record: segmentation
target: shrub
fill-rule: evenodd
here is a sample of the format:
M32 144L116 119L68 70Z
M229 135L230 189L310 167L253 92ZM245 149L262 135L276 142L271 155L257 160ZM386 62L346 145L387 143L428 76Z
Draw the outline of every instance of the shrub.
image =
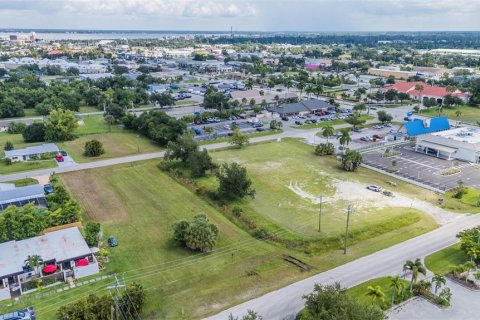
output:
M335 148L333 144L329 142L330 143L321 143L316 146L315 149L314 153L319 156L329 155L333 155L335 151Z
M85 230L85 239L87 243L90 247L94 246L98 246L98 237L100 230L100 224L98 223L88 222L85 227L84 232Z
M23 133L24 141L27 142L37 142L44 141L45 139L45 125L42 123L32 123L26 127Z
M7 133L12 134L19 134L23 133L26 127L26 124L19 122L18 123L14 122L10 122L8 126Z
M201 214L194 217L192 223L185 220L180 221L174 224L174 240L181 242L187 247L193 250L198 250L202 252L208 252L212 250L215 245L219 230L217 226L211 223L206 215Z
M84 151L84 155L88 157L96 157L101 155L105 152L103 148L103 146L101 142L97 140L90 140L85 143Z
M356 171L356 170L360 165L362 161L362 156L359 152L352 150L348 150L342 155L341 160L341 166L344 170L349 171Z
M14 146L12 142L10 141L6 141L4 148L5 151L9 151L14 149Z
M6 165L11 165L12 164L12 160L9 158L5 158L4 161Z

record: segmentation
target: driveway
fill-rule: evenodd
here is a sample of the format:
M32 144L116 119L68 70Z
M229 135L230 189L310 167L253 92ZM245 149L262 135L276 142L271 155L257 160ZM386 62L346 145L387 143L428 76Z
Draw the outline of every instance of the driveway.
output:
M388 315L388 319L399 320L450 320L454 319L463 320L474 320L479 319L480 311L480 291L474 291L461 286L451 281L447 280L446 286L450 288L453 295L451 301L451 305L448 309L443 309L436 306L422 298L416 298L412 299L391 311Z
M62 157L65 159L63 160L65 161L61 162L56 161L59 168L65 167L69 167L77 165L77 164L73 159L73 158L67 155L67 156Z

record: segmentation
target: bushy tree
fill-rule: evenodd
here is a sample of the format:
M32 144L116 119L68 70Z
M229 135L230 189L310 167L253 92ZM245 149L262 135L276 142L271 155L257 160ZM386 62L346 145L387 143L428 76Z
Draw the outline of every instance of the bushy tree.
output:
M19 240L35 236L39 234L43 230L49 226L49 216L51 212L43 208L37 208L32 204L28 204L22 207L8 206L0 215L0 242L3 242L13 240Z
M45 139L45 124L41 122L35 122L27 126L23 132L23 137L25 142L37 142L44 141Z
M238 148L242 148L244 145L248 145L249 143L249 137L244 133L237 129L238 130L234 130L229 142L231 144L238 147Z
M125 108L116 104L112 104L108 106L107 106L105 111L105 115L103 116L108 116L108 115L113 117L116 123L120 122L120 120L124 117L125 113Z
M215 109L220 110L229 108L229 99L223 92L219 92L218 89L212 86L209 86L206 91L204 97L203 107L207 109Z
M133 320L137 320L142 313L145 304L146 294L145 289L140 285L136 283L132 283L126 287L126 289L122 294L117 304L119 307L118 312L113 300L109 294L100 296L93 294L69 304L65 304L58 309L56 316L57 320L70 320L74 319L79 320L87 320L91 319L100 320L111 320L111 314L113 309L115 314L114 319Z
M192 135L188 134L189 133L185 133L179 137L176 141L169 141L167 145L167 150L165 156L165 158L172 160L179 160L186 164L188 158L193 154L197 152L198 148L198 143L193 139Z
M99 223L89 222L85 225L84 231L85 235L85 239L87 243L90 247L94 246L98 246L98 242L99 238L98 238L101 228Z
M340 319L345 320L362 320L366 319L373 320L383 320L385 317L381 309L375 306L367 306L358 302L347 294L345 289L342 289L339 283L335 283L334 285L327 285L315 284L313 293L307 295L303 297L305 300L305 308L300 314L298 318L301 320L316 320L320 319L325 320L336 320Z
M12 142L10 141L6 141L4 146L4 150L7 151L13 150L14 148L14 146Z
M216 168L216 166L213 161L207 150L203 148L202 152L197 150L188 157L186 162L187 166L190 170L192 177L196 178L205 176L205 175L208 170L212 170Z
M331 143L319 143L315 148L315 149L314 153L319 156L329 155L333 155L335 151L335 148L333 144Z
M105 152L103 146L103 144L99 141L94 139L89 141L88 140L85 144L84 149L84 155L88 157L96 157L101 155Z
M385 111L382 110L377 112L378 119L382 124L384 123L391 122L393 118L392 115L389 114Z
M189 248L193 250L197 250L203 252L208 252L212 250L215 245L219 230L216 225L209 223L208 216L201 214L194 217L192 223L185 220L175 223L173 227L174 231L174 239L184 244Z
M478 226L473 228L464 230L457 234L457 236L460 240L460 247L472 260L477 261L480 259L480 226Z
M21 122L10 122L8 126L7 133L12 134L19 134L23 133L27 125Z
M74 131L78 127L78 122L75 116L75 112L68 110L60 109L52 110L45 122L45 141L66 141L71 140L75 138Z
M359 116L355 114L350 116L345 119L345 122L350 124L355 128L360 125L363 125L366 121Z
M22 101L14 99L13 97L7 96L2 100L4 101L0 100L0 117L2 118L15 117L21 117L25 115L24 108L24 104Z
M273 119L275 120L271 120L270 125L270 129L274 130L281 129L283 127L283 123L280 121Z
M165 113L160 111L151 111L143 113L133 121L133 126L142 134L156 142L161 146L166 146L169 141L175 141L186 131L186 126L184 122L173 117L169 116Z
M344 170L349 171L356 171L357 169L360 165L362 161L362 154L357 151L351 150L347 150L346 152L342 154L341 159L341 166Z
M162 108L166 106L171 106L175 105L175 100L171 95L171 94L167 92L162 92L164 93L153 93L150 97L150 102L158 104Z
M254 198L255 190L251 186L252 182L248 176L246 168L242 166L235 162L230 164L224 163L215 174L219 182L218 194L222 197L227 198L242 198L248 195Z

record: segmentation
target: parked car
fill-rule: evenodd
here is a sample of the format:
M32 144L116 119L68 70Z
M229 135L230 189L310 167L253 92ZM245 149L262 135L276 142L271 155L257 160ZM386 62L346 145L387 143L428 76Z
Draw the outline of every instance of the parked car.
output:
M62 154L58 154L55 159L56 159L57 162L63 162L64 160L64 158Z
M313 123L317 123L317 120L315 119L311 119L312 124Z
M282 117L281 120L284 121L289 121L289 118L287 117Z
M262 127L258 127L257 126L256 131L261 132L266 130L266 129Z
M295 124L298 125L303 125L303 123L302 122L297 120L296 122L295 120Z
M388 127L392 127L392 124L391 123L387 123L383 126Z
M60 150L60 154L64 157L68 156L67 152L62 150L61 152Z
M375 129L381 129L384 127L381 125L376 125L372 127Z
M381 192L382 188L379 186L374 185L370 185L366 187L368 188L366 189L377 192Z
M359 128L353 128L352 131L354 132L358 132L356 133L363 131Z
M252 126L256 128L262 127L265 125L261 122L257 122L258 123L254 123Z
M31 319L30 314L27 313L22 311L16 311L14 312L1 315L0 316L0 320L29 320Z
M371 140L371 137L369 136L364 136L359 139L362 141L363 141L367 142Z
M117 240L114 236L110 236L107 241L110 247L114 247L118 246L118 244Z
M404 121L409 121L407 122L412 121L411 118L407 117L404 117Z
M383 136L376 134L374 134L373 137L374 139L378 140L382 140L385 138Z
M44 187L44 191L48 196L48 194L52 194L54 193L54 189L52 185L50 184L45 184Z

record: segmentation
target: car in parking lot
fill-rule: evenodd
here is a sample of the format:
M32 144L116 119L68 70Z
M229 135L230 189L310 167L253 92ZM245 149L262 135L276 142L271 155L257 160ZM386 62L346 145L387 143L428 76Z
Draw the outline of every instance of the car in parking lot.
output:
M294 122L296 123L294 124L298 125L302 125L304 124L300 121L298 120Z
M363 136L359 139L362 141L363 141L367 142L372 140L373 139L369 136Z
M284 121L289 121L289 118L287 117L282 117L281 120Z
M252 125L252 126L256 128L262 127L265 125L261 122L257 122Z
M374 134L373 137L374 139L378 140L382 140L385 138L383 136L376 134Z
M56 161L59 162L64 162L64 158L62 154L58 154L55 158Z
M372 127L375 129L381 129L384 127L381 125L376 125Z
M60 150L60 154L64 157L68 156L67 152L62 150L61 152Z
M374 185L370 185L366 187L368 188L366 189L377 192L381 192L382 188L380 186Z
M313 123L317 123L317 121L318 120L314 119L309 120Z
M1 315L0 316L0 320L29 320L31 319L30 314L27 313L22 311L16 311L14 312Z
M257 126L256 131L261 132L266 130L266 129L262 127L258 127Z

